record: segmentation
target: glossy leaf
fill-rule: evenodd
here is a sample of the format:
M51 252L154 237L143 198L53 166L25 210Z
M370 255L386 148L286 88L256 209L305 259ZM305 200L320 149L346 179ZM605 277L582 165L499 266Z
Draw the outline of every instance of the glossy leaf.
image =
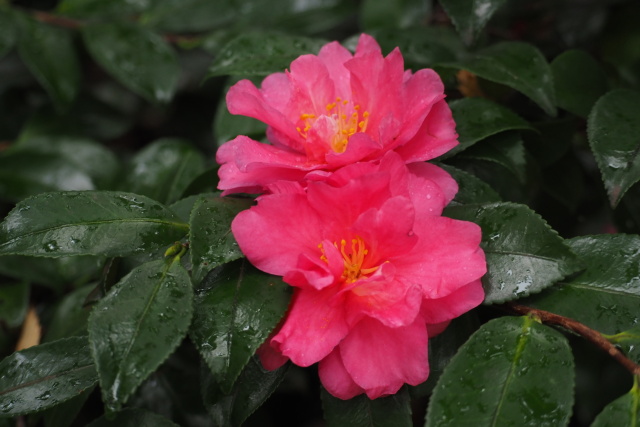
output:
M289 67L290 63L299 56L305 54L316 54L326 41L317 39L273 33L248 32L237 37L224 46L209 69L209 76L226 75L255 76L265 76L274 72L282 72Z
M67 31L26 18L21 20L21 29L18 41L18 47L21 58L39 82L47 91L52 98L58 110L63 110L69 107L76 97L80 82L80 65L73 44L71 34Z
M586 268L578 275L530 299L526 304L564 316L572 318L604 333L613 334L634 328L638 321L638 308L640 304L640 236L617 234L578 237L565 241L578 256Z
M637 137L640 133L640 122L637 118L640 114L640 92L623 89L619 89L610 92L599 99L594 106L588 119L588 136L590 145L599 167L612 206L615 207L626 192L632 185L640 180L640 141Z
M141 409L127 409L120 412L111 418L107 418L106 416L101 417L88 424L87 427L177 427L179 426L170 420L160 415Z
M0 256L0 274L14 278L18 280L24 280L35 284L47 286L56 289L60 289L67 286L85 283L95 275L102 266L103 262L102 258L89 256L77 257L70 257L48 258L14 255Z
M163 203L172 203L178 200L190 182L204 170L204 159L201 153L191 144L184 140L172 139L161 139L147 146L136 154L130 162L130 171L126 177L124 188L130 192L147 196Z
M398 32L398 30L421 25L428 17L431 7L429 3L418 0L406 0L391 2L384 0L364 0L360 10L360 15L363 28L366 30L373 28L390 28Z
M638 386L638 378L635 376L633 388L626 394L617 399L605 407L601 413L599 414L591 425L591 427L640 427L640 389Z
M42 416L43 418L45 427L65 427L70 426L77 417L87 400L94 390L95 385L84 390L82 393L43 412Z
M131 24L121 23L88 25L82 29L84 41L89 51L95 60L117 80L134 92L153 102L167 102L172 98L175 91L180 70L176 55L170 46L158 35L144 28Z
M169 207L180 219L188 223L190 220L191 212L198 201L204 197L209 198L215 198L220 197L220 192L216 193L206 193L193 195L183 198L172 204Z
M465 60L458 62L455 66L469 71L485 79L508 86L524 94L536 103L550 116L556 116L554 84L550 67L545 58L537 48L530 44L522 42L511 41L494 44L476 53Z
M17 37L17 29L15 23L15 18L11 9L0 4L0 59L8 53L13 47Z
M324 417L328 427L348 426L353 427L409 427L413 426L411 415L411 404L408 391L404 387L396 394L371 400L363 394L349 400L342 400L332 396L323 388L321 393Z
M448 158L466 149L480 141L490 136L509 130L535 130L530 124L509 109L483 98L464 98L459 100L454 101L449 104L456 122L456 130L459 135L459 140L460 144L440 158Z
M445 214L451 218L475 222L482 228L482 247L486 255L488 272L482 279L485 292L485 304L504 302L537 293L578 270L581 266L578 258L555 232L541 217L524 205L509 203L495 203L483 205L452 206L446 209Z
M32 197L21 202L9 213L0 227L0 254L13 254L58 257L66 255L89 255L122 256L130 254L140 253L170 244L184 236L188 230L188 225L180 222L174 214L162 205L143 196L127 193L86 191L88 192L70 192L48 193Z
M160 1L152 1L150 6L142 15L141 19L145 25L171 32L197 32L210 30L231 24L237 19L243 9L238 2L232 1L216 2L208 0L164 0Z
M0 284L0 323L4 323L10 328L14 328L21 325L26 314L28 306L29 294L29 284L25 282L21 283L4 283Z
M506 0L439 0L447 14L453 22L457 30L460 34L467 44L472 44L477 38L490 19L500 7L504 4Z
M152 261L135 269L121 280L94 308L90 316L88 325L90 345L99 375L103 400L110 411L118 411L135 390L175 349L185 336L191 320L193 292L188 274L181 265L179 259L175 259L168 265L163 261Z
M457 183L459 187L452 204L478 204L496 202L500 202L501 199L497 192L486 183L473 175L462 170L449 165L441 164L437 164L451 175Z
M481 160L496 163L508 170L523 184L526 178L526 161L524 144L519 134L515 132L506 132L488 138L481 143L477 144L460 154L460 157L474 161Z
M192 276L194 283L199 283L209 271L218 266L239 259L243 256L231 231L231 222L239 212L251 206L251 200L243 199L212 197L206 197L197 202L191 212L189 242L190 240L190 253L192 265Z
M283 379L288 367L288 363L273 371L266 371L255 358L251 358L239 376L232 389L228 394L222 393L219 386L206 366L203 367L202 396L205 405L215 426L223 427L240 426L275 390Z
M93 18L100 19L121 17L138 14L146 9L152 1L150 0L111 0L106 2L102 0L63 0L56 6L56 11L61 14L76 18Z
M285 313L290 299L289 286L284 283L280 277L272 276L258 271L245 260L240 260L234 263L228 264L207 277L196 292L193 324L190 331L190 336L212 373L216 382L223 393L229 393L236 379L253 354L266 339Z
M640 363L640 327L635 327L628 330L612 335L605 336L607 339L621 349L625 355L636 363Z
M95 366L91 358L86 337L73 337L35 346L12 354L0 362L0 416L13 416L42 410L56 405L82 393L86 389L93 386L97 381Z
M568 424L573 404L574 366L571 350L566 339L562 334L527 317L503 317L488 322L475 332L452 359L439 380L430 401L426 419L426 427L471 425L478 426L559 426Z
M580 50L568 50L557 56L550 65L552 70L558 106L581 117L586 118L597 100L608 90L608 84L606 76L598 63L590 54Z

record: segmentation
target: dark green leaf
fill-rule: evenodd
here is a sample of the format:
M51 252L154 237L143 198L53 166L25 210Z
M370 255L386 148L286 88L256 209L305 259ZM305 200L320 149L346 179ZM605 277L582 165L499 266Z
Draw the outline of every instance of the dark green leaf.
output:
M580 50L568 50L556 57L551 64L558 106L581 117L586 118L595 102L608 90L608 84L605 75L597 61L589 54Z
M551 70L545 58L537 48L528 43L511 41L493 44L465 60L454 65L458 68L465 69L485 79L506 85L526 95L542 108L546 113L552 116L556 116L555 95Z
M46 427L66 427L71 425L82 409L82 408L93 391L95 387L91 387L86 389L78 395L45 411L43 414L44 423Z
M573 405L574 365L571 350L566 339L562 334L527 317L503 317L489 321L484 325L464 344L445 370L438 382L430 401L426 421L426 427L471 425L476 426L567 426Z
M209 69L209 76L226 75L255 76L265 76L274 72L282 72L289 67L290 63L299 56L305 54L317 53L325 42L324 40L273 33L249 32L237 37L224 46Z
M638 118L640 114L640 92L623 89L618 89L610 92L599 99L591 111L588 120L588 136L590 145L598 164L612 206L615 207L625 193L632 185L640 180L640 122Z
M227 264L217 271L210 274L203 282L196 294L193 324L190 331L190 336L210 369L222 392L229 393L236 379L253 354L267 338L284 314L288 306L290 298L289 288L280 277L272 276L258 271L245 260L240 260L234 263Z
M455 27L467 44L472 44L477 38L490 19L499 8L504 4L506 0L439 0L448 15L454 23Z
M236 381L230 393L224 394L206 366L203 366L202 396L206 407L215 425L221 427L240 426L275 390L281 382L288 368L288 363L273 371L265 371L255 358L251 358Z
M179 426L170 420L160 415L141 409L127 409L117 413L111 420L104 416L88 424L88 427L177 427Z
M584 174L578 159L572 155L567 155L543 171L543 189L565 206L572 212L576 211L585 193Z
M174 214L162 205L143 196L127 193L86 191L88 192L70 192L48 193L32 197L21 202L9 213L0 227L0 254L13 254L58 257L68 255L90 255L121 256L149 251L168 244L183 237L188 230L188 225L180 222Z
M176 55L172 49L159 35L139 26L120 22L112 24L88 25L84 27L82 31L85 43L92 56L98 63L121 83L134 92L153 102L167 102L172 98L175 91L180 70Z
M489 185L473 175L449 165L441 164L437 164L452 176L458 184L459 189L453 201L454 204L478 204L496 202L502 201L500 197L496 191L492 189Z
M90 307L85 307L85 302L88 296L95 286L91 284L82 287L66 295L57 305L50 321L48 325L44 341L46 342L77 335L87 335L87 321L90 311Z
M535 158L538 163L543 167L547 167L558 161L563 156L568 152L571 147L574 136L578 128L578 122L574 117L571 117L559 120L553 120L536 123L535 127L538 132L527 132L522 135L527 149Z
M176 139L161 139L147 146L136 154L131 161L130 170L125 180L124 189L133 193L144 195L163 203L172 203L178 200L190 182L204 170L204 159L201 153L191 144L185 141Z
M633 388L628 393L617 399L605 407L603 411L598 415L591 426L592 427L640 427L640 390L637 377L635 377Z
M524 144L518 132L508 132L492 136L468 149L459 155L460 157L474 161L481 160L496 163L502 166L511 172L523 184L526 178L526 162Z
M213 128L215 139L218 146L233 139L239 135L243 135L248 136L254 139L259 140L264 137L266 129L266 124L251 117L239 115L233 115L228 111L225 98L221 96L216 112ZM241 79L239 78L230 78L225 88L225 94L232 85ZM255 84L259 84L259 79L253 79Z
M207 169L192 180L184 191L181 197L185 197L195 195L200 195L204 193L212 193L216 192L217 186L219 180L218 175L219 166L217 165Z
M404 388L394 395L371 400L364 395L357 396L349 400L343 400L333 397L323 388L321 394L325 421L329 427L333 426L338 427L342 426L359 427L409 427L413 425L411 417L411 404L408 391Z
M26 314L28 305L30 285L23 281L22 283L7 283L0 284L0 323L4 322L8 327L13 328L21 325Z
M239 212L250 207L252 202L250 199L242 199L211 197L206 197L195 205L191 213L189 238L190 244L190 253L192 265L192 276L194 283L199 283L209 271L218 266L240 258L243 256L231 232L231 222Z
M3 360L0 364L0 416L13 416L42 410L56 405L78 395L97 382L96 370L88 348L86 337L74 337L36 346L14 353Z
M528 203L530 189L520 183L520 179L507 169L498 163L484 160L470 159L460 156L456 156L447 160L450 164L471 174L486 183L498 193L502 200L520 203Z
M220 197L220 192L216 193L207 193L192 195L179 200L169 206L172 212L173 212L183 221L188 223L190 220L191 213L197 201L204 197L209 198L216 198Z
M17 29L15 23L15 17L12 10L4 5L0 5L0 59L6 55L13 47L17 37Z
M454 101L449 104L456 122L456 130L459 135L459 140L460 144L445 154L441 158L451 157L457 153L466 149L478 142L492 135L509 130L535 130L530 124L507 108L488 100L484 98L464 98L459 100Z
M176 258L168 265L162 260L147 263L135 269L121 280L94 308L89 318L88 328L91 348L99 375L103 400L109 410L117 412L139 385L171 354L184 338L191 320L193 294L188 274Z
M626 356L636 363L640 363L640 327L634 327L632 329L618 333L614 335L604 335L608 340L623 350Z
M150 8L142 15L141 20L145 25L173 32L198 32L211 30L223 26L231 24L237 19L241 12L243 6L239 1L227 0L223 2L207 0L164 0L160 1L153 1Z
M429 13L431 8L430 3L419 0L404 0L392 2L385 0L364 0L360 10L360 14L362 26L366 31L372 28L389 28L399 32L398 29L405 29L409 27L420 25L427 21Z
M103 264L103 260L97 257L85 256L81 257L37 258L29 256L11 255L0 256L0 274L41 285L47 286L61 290L71 285L76 285L85 283L94 276Z
M586 268L582 273L564 282L561 286L556 286L530 299L526 304L564 316L572 318L604 333L612 334L624 331L636 326L638 319L638 308L640 304L640 236L617 234L576 237L567 241L572 250L577 254Z
M72 103L78 92L80 81L80 68L70 33L66 30L40 23L29 18L21 19L22 26L18 40L18 45L20 56L30 70L51 96L58 110L64 110Z
M482 280L485 290L485 303L498 303L523 297L533 293L537 293L578 270L580 266L578 259L558 235L541 217L524 205L509 203L493 203L495 204L455 206L447 208L445 214L451 218L475 222L481 227L483 236L481 245L486 255L488 271Z
M139 14L147 8L152 1L150 0L112 0L108 1L98 0L62 0L57 6L56 11L61 14L76 18L95 18L100 19L122 17L129 15Z

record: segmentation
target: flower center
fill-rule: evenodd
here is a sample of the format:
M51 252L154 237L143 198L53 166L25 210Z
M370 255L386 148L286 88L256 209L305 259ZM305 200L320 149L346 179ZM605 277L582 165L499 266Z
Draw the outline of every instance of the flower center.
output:
M344 268L341 278L348 283L352 283L375 272L380 267L362 268L369 251L365 248L367 247L361 237L356 236L356 238L351 239L351 245L347 247L347 241L342 238L339 248L337 242L334 242L334 246L339 249L343 258ZM318 246L322 254L320 259L328 263L322 243L321 242Z
M344 100L339 97L334 102L326 105L326 113L322 115L329 118L333 126L333 135L328 135L328 141L332 150L337 153L342 153L346 150L348 143L350 137L357 132L364 132L367 128L369 113L368 111L360 112L361 108L359 104L354 104L347 100ZM300 119L300 126L295 128L303 138L307 140L308 132L313 126L318 117L316 114L301 114Z

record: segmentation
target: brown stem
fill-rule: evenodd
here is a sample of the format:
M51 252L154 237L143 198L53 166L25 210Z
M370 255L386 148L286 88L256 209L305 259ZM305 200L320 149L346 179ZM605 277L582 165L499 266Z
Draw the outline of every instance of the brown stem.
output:
M507 303L503 305L509 310L519 314L527 315L531 315L539 319L542 323L561 326L563 328L576 333L588 340L607 353L625 368L634 375L640 375L640 366L628 358L599 332L586 326L578 321L549 312L513 303Z

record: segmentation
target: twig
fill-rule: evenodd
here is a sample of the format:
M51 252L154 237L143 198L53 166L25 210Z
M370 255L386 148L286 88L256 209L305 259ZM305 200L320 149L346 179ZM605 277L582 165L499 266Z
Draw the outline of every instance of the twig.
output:
M632 374L640 377L640 366L627 357L613 344L609 341L599 332L586 326L578 321L549 312L513 303L507 303L503 305L509 310L520 314L536 316L542 323L560 326L568 330L576 333L588 340L607 353L618 362Z

